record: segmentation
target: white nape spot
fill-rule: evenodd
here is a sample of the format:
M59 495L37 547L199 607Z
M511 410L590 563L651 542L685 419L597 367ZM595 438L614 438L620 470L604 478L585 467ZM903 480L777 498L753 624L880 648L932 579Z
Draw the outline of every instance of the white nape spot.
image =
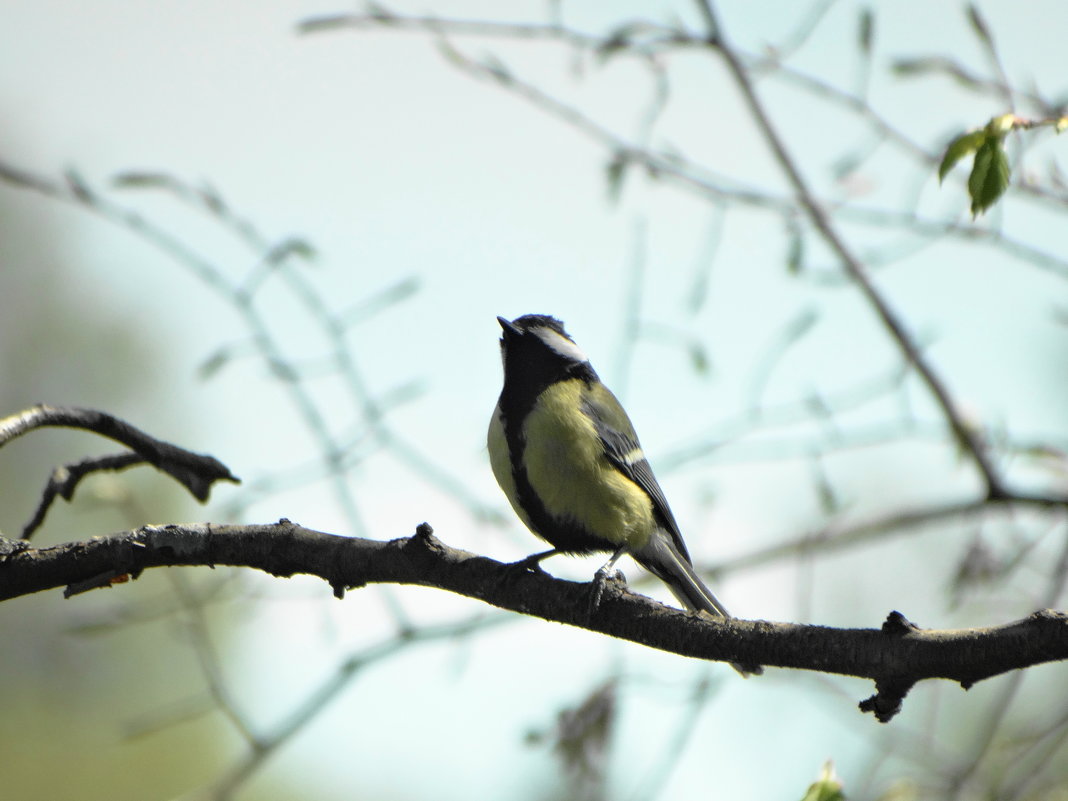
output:
M565 358L578 362L589 362L588 357L580 347L568 338L549 328L539 327L531 331L551 349Z

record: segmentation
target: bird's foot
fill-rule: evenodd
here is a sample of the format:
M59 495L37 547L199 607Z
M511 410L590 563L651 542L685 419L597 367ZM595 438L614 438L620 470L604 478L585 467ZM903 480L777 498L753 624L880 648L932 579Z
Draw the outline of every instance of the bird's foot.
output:
M618 582L626 586L627 582L624 574L620 570L612 568L611 563L597 570L591 583L588 613L592 617L598 610L606 588L609 582Z

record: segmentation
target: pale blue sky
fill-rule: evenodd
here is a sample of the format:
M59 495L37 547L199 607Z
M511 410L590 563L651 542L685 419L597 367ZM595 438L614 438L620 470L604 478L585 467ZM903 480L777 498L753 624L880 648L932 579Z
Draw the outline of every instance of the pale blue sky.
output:
M547 311L562 318L608 382L621 381L618 358L637 229L646 231L641 319L700 338L712 358L711 376L694 375L684 350L652 338L638 346L622 392L653 461L745 410L755 364L787 322L812 307L821 322L765 385L768 400L796 399L813 385L832 389L838 379L880 375L896 364L896 353L855 293L786 276L786 242L778 218L746 209L728 211L713 266L708 304L696 315L686 309L716 218L704 201L631 175L620 203L608 202L604 149L502 89L457 73L424 35L349 31L296 36L297 21L349 8L328 2L48 1L0 4L0 160L53 177L72 166L96 186L125 170L158 170L209 183L271 239L305 236L320 254L308 272L339 310L411 276L421 285L414 298L356 329L353 351L377 393L416 382L426 393L396 412L394 424L458 477L481 502L506 511L485 460L484 431L500 385L495 316ZM305 772L332 785L322 798L347 798L354 787L387 797L522 798L551 767L544 752L523 747L524 731L550 725L560 705L575 702L615 666L637 687L624 710L616 768L621 782L641 782L670 734L698 664L529 620L463 646L430 646L373 669L252 782ZM145 425L183 426L191 448L216 454L247 479L315 453L294 409L257 361L245 361L202 383L194 371L219 344L248 335L232 311L186 271L128 234L79 212L0 187L6 201L57 233L66 279L84 302L109 308L120 325L167 348L166 367L145 380L174 382L174 396L156 412L134 403L113 410ZM1066 422L1046 393L1020 390L1059 346L1061 328L1034 295L1053 297L1064 285L1043 272L1008 264L1004 256L950 245L928 248L889 270L884 285L978 415L1018 433L1040 435ZM828 757L854 782L879 729L853 707L871 688L843 679L844 694L818 690L814 677L779 672L747 683L713 666L725 689L704 710L698 733L662 797L787 798L798 796ZM928 539L922 565L889 549L822 561L809 574L795 565L730 577L719 593L740 616L797 620L799 587L817 585L810 619L833 625L873 626L896 604L935 627L946 621L941 586L954 568L950 548ZM294 681L299 696L354 646L388 630L372 592L354 592L340 605L319 585L263 580L263 591L298 596L247 621L226 666L241 696L268 722L285 712L259 699ZM742 456L698 463L661 478L698 560L715 561L806 530L822 519L804 462L753 463ZM938 81L890 83L883 75L890 56L950 51L979 71L985 67L956 3L878 3L875 97L879 110L925 145L1005 110ZM656 137L739 182L771 190L784 185L715 60L694 53L675 61L672 102ZM378 539L403 536L428 519L447 543L508 560L536 547L525 531L474 523L465 508L384 458L354 475L367 526ZM515 71L633 136L639 129L649 75L626 61L586 66L580 82L566 53L553 46L456 39L471 57L496 51ZM859 509L968 488L953 454L931 447L929 452L849 454L829 468ZM1068 24L1060 3L984 2L1013 80L1057 88ZM834 197L828 166L861 139L844 119L773 83L761 89L816 187ZM840 2L793 65L851 88L857 3ZM228 238L159 197L131 191L114 195L162 221L237 275L253 264ZM755 53L793 27L800 3L724 3L723 14L738 44ZM249 521L287 517L329 531L348 527L326 488L267 497L247 512ZM262 307L292 356L322 345L286 290L271 284ZM472 603L429 591L403 590L404 603L428 618L472 613ZM872 203L892 205L916 189L875 159ZM1049 249L1064 244L1061 230L1044 218L1009 212L1005 221ZM693 18L688 4L612 3L613 17ZM917 195L924 211L966 206L959 181L940 189L932 175ZM563 4L568 22L602 31L608 3ZM901 582L864 582L864 559L899 559ZM433 3L441 16L497 16L501 3ZM352 422L326 383L320 397L338 432ZM594 561L555 560L552 571L581 579L593 571ZM909 703L900 726L923 727L930 706ZM540 2L508 5L514 19L542 19ZM923 392L912 392L920 417L934 419ZM1008 333L996 327L1007 315L1027 319ZM14 301L0 273L0 310ZM815 266L830 262L809 239ZM875 240L851 231L861 252Z

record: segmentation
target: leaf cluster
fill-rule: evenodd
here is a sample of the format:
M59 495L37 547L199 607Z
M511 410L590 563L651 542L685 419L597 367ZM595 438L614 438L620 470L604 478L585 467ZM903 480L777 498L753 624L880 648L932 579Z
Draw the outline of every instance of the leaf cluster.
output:
M1042 125L1053 126L1058 134L1068 126L1068 117L1037 121L1025 119L1010 113L993 118L982 128L963 133L954 138L947 147L938 170L939 182L943 181L956 164L969 155L973 156L972 168L967 183L973 218L983 214L998 201L1008 188L1011 176L1011 170L1005 148L1005 141L1009 133L1015 130L1033 128Z

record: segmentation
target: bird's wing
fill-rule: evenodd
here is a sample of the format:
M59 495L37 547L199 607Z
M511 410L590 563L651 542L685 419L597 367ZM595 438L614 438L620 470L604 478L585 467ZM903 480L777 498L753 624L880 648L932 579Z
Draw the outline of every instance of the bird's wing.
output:
M674 516L643 452L632 424L622 406L612 393L602 384L599 389L586 393L583 402L583 411L592 421L603 446L606 457L620 472L640 487L650 497L657 517L670 535L675 547L686 560L690 558Z

